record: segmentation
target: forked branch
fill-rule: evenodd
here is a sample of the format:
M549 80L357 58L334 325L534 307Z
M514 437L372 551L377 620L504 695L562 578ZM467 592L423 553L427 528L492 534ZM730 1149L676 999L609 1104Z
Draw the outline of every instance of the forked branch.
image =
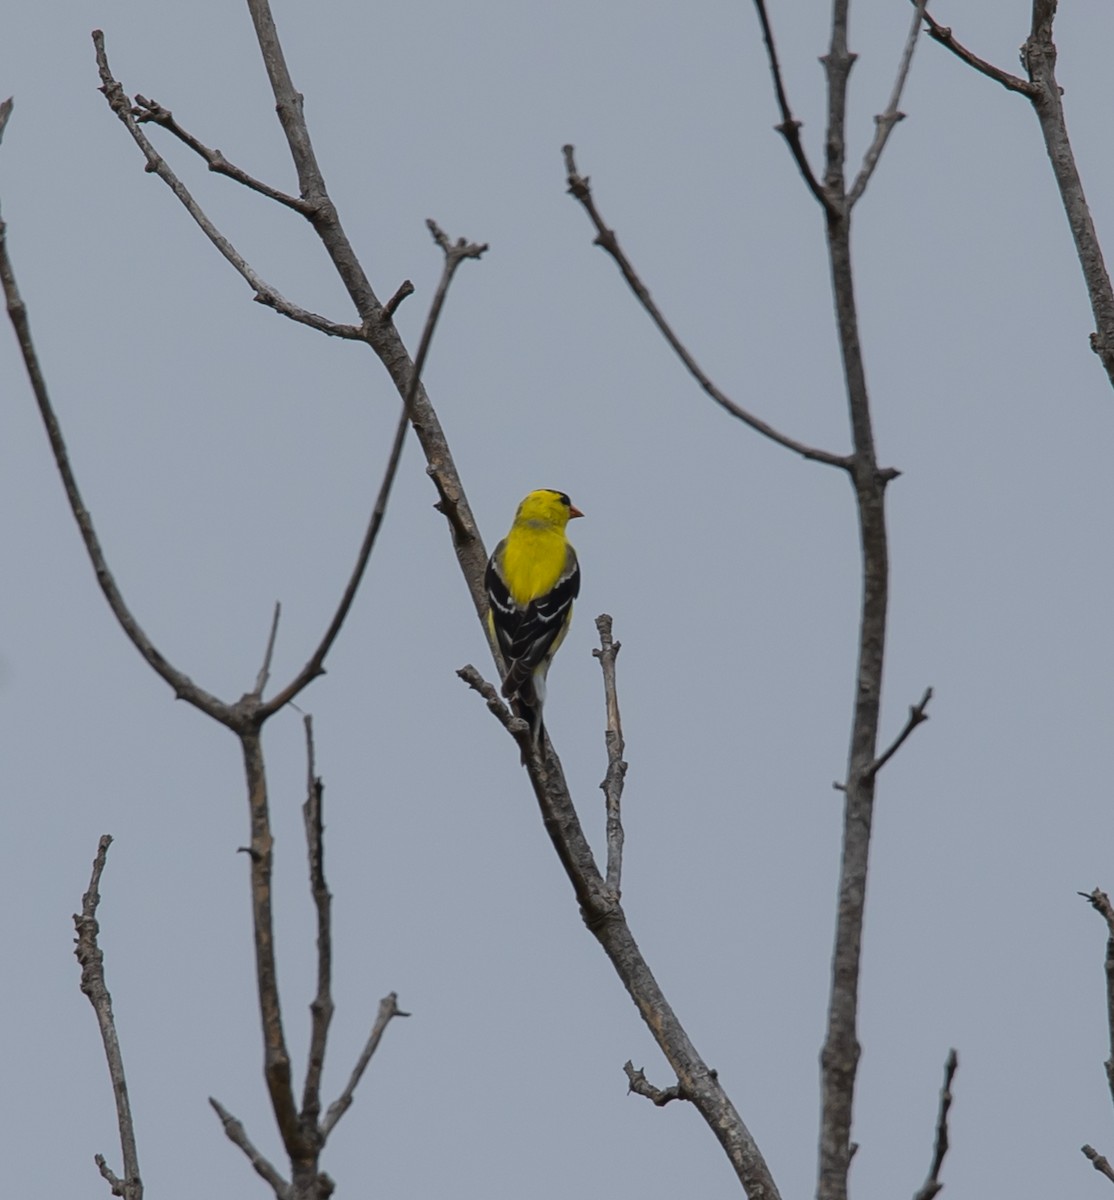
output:
M978 57L956 40L951 30L938 24L927 12L923 14L930 36L978 72L1026 98L1032 103L1068 222L1091 305L1095 326L1090 338L1091 348L1100 358L1110 382L1114 387L1114 291L1068 135L1061 88L1056 76L1057 51L1052 35L1058 0L1032 0L1030 33L1022 48L1022 59L1029 77L1027 81L999 69Z
M874 137L864 156L863 163L848 196L848 203L852 208L863 193L878 163L893 128L905 115L899 108L901 97L908 75L919 32L926 0L914 0L915 11L899 64L897 75L889 101L884 111L875 118L876 128Z
M784 82L771 25L764 0L755 0L755 5L762 30L778 105L781 115L781 123L774 128L783 136L809 190L830 216L838 216L838 210L833 206L832 201L815 175L802 144L800 133L803 124L793 116Z
M145 157L148 171L158 176L171 190L214 246L254 291L256 301L274 309L292 320L332 336L361 341L363 336L360 327L336 323L295 305L264 280L218 229L146 136L135 114L135 107L111 72L107 59L103 31L95 30L92 35L104 94L111 109L123 124Z
M138 124L153 123L164 128L203 159L212 172L223 175L257 193L307 217L313 213L313 206L300 198L291 196L262 182L228 161L219 149L210 148L179 125L170 111L151 99L137 93L132 113Z

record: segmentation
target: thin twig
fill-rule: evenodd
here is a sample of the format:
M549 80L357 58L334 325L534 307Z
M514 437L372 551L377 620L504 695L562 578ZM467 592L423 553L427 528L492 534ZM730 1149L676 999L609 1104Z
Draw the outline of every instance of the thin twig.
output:
M341 629L353 602L372 552L386 512L387 504L400 461L408 423L407 413L404 406L398 418L390 452L373 509L350 577L330 623L313 653L294 679L276 695L261 705L259 711L260 719L265 720L294 699L312 680L325 673L324 661Z
M957 1052L952 1048L946 1058L944 1081L940 1094L940 1101L936 1126L932 1164L925 1182L915 1196L913 1200L932 1200L942 1189L944 1185L938 1179L949 1146L948 1127L948 1116L953 1097L951 1088L958 1066Z
M269 678L281 612L281 603L276 601L270 630L263 660L252 694L257 698L261 698L264 689Z
M324 867L323 781L316 773L312 718L308 713L304 718L307 758L307 798L303 807L303 814L308 856L310 886L317 918L317 990L311 1005L311 1032L302 1106L302 1120L316 1129L320 1110L320 1084L324 1065L328 1033L334 1010L331 988L332 943L331 938L331 895L326 882Z
M876 126L875 135L865 154L861 168L848 195L848 206L853 207L862 195L879 161L886 143L895 125L906 116L898 108L908 75L917 41L926 0L914 0L915 10L901 57L897 75L889 101L884 111L875 118Z
M205 160L210 171L221 174L266 197L305 216L311 216L314 207L301 198L289 195L262 182L228 161L219 149L210 148L183 128L174 118L172 112L156 102L137 93L134 98L133 114L138 124L152 123L161 126Z
M594 242L607 252L616 263L631 289L665 339L700 386L722 408L765 437L809 460L820 462L848 470L850 458L808 446L780 432L731 400L712 382L676 335L656 305L632 264L620 247L615 232L606 226L595 204L588 177L578 174L572 144L563 147L569 192L581 204L598 233Z
M292 700L315 678L324 673L324 660L344 622L355 596L384 518L403 449L407 425L414 421L413 405L435 329L456 270L465 259L480 257L489 247L459 239L453 246L433 221L428 223L444 253L443 271L424 325L411 377L405 394L390 454L360 550L347 586L331 622L316 649L293 681L260 708L264 719ZM456 513L455 507L450 507L449 512Z
M322 1137L326 1138L352 1104L354 1093L376 1049L388 1024L394 1017L409 1017L410 1014L399 1009L397 1005L397 994L392 992L381 1000L375 1021L367 1042L352 1072L346 1087L337 1100L330 1105L321 1126Z
M606 883L617 899L621 894L621 880L624 833L621 818L621 801L627 764L623 759L625 746L618 703L616 681L616 659L622 644L613 640L611 615L602 614L595 619L602 647L591 652L600 662L603 675L607 721L605 736L608 759L606 774L600 785L605 797L607 853Z
M127 605L108 566L103 550L78 486L58 420L51 401L32 337L26 306L20 294L8 254L5 223L0 219L0 270L9 316L19 344L24 363L65 492L99 585L114 615L129 639L146 661L173 690L177 698L185 700L221 723L229 725L234 721L231 709L168 662L143 630Z
M486 680L472 664L467 664L456 672L457 676L485 699L488 708L508 732L517 733L515 722L520 722L528 729L528 723L514 715L510 708L502 699L498 690L490 681Z
M221 1103L211 1096L209 1102L221 1121L226 1136L243 1151L258 1175L270 1185L278 1200L288 1200L292 1195L292 1190L289 1184L263 1154L257 1149L248 1136L242 1122L225 1109Z
M106 55L103 32L95 29L93 36L103 92L110 107L124 125L144 155L148 171L157 175L171 190L212 243L254 291L256 301L296 321L326 334L352 340L363 340L364 336L361 327L336 323L293 304L260 276L217 228L145 135L133 113L133 105L111 72Z
M1104 966L1106 979L1107 997L1108 1043L1111 1051L1104 1065L1112 1101L1114 1101L1114 906L1106 892L1096 887L1091 893L1080 893L1104 919L1108 933Z
M414 293L415 289L413 283L407 278L400 285L384 307L384 316L392 318L400 305L404 300Z
M905 725L894 741L881 756L875 759L868 768L867 773L868 778L872 779L893 756L903 744L917 726L929 719L926 712L926 708L933 695L933 688L927 687L919 703L910 707L909 714Z
M1012 91L1031 97L1036 90L1033 84L1019 77L1009 73L980 58L962 44L955 38L951 29L940 24L926 11L921 12L928 30L929 36L975 70ZM910 0L916 4L920 0Z
M1088 1144L1084 1144L1081 1148L1081 1152L1090 1160L1094 1168L1114 1183L1114 1169L1106 1158L1100 1154L1093 1147Z
M681 1087L677 1084L665 1089L660 1089L649 1083L642 1068L634 1069L632 1063L629 1059L624 1065L624 1071L627 1075L629 1086L629 1092L640 1095L650 1100L658 1107L662 1107L674 1100L685 1099Z
M764 0L754 0L762 30L777 100L782 120L775 128L784 138L809 190L830 216L837 216L838 212L813 171L803 147L800 135L802 123L793 116L784 83L771 26Z
M81 967L81 990L91 1002L99 1026L113 1089L124 1168L124 1179L119 1179L110 1171L103 1156L97 1155L96 1161L102 1175L110 1184L113 1194L127 1200L142 1200L143 1186L140 1174L134 1124L131 1112L122 1054L117 1033L111 999L105 980L102 952L98 943L99 925L96 916L100 900L99 885L112 839L111 835L102 835L99 840L88 889L83 896L81 913L72 916L77 935L75 954Z
M0 104L0 143L2 141L5 130L13 109L14 101L12 97L9 97Z
M433 219L427 219L426 224L435 242L443 251L442 272L421 337L413 368L404 393L404 405L416 430L421 434L423 415L416 402L421 394L420 382L434 331L456 270L467 259L479 259L489 248L487 243L471 243L462 237L452 242ZM452 485L455 475L450 479L437 463L430 462L428 471L439 493L439 500L435 506L449 521L458 551L473 537L470 515L461 504L462 492L454 494Z

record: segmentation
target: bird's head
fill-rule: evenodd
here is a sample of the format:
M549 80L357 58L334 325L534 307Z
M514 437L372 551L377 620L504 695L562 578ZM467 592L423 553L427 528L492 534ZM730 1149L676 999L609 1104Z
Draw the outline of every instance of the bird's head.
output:
M550 526L563 530L571 518L580 517L584 514L572 504L566 493L552 489L539 489L528 494L520 504L515 517L516 523L528 523L540 526Z

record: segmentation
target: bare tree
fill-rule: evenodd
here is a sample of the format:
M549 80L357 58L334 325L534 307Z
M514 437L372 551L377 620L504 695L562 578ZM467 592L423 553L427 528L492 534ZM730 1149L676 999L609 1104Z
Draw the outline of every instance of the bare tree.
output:
M487 617L482 575L487 557L440 423L421 381L422 362L454 269L466 257L478 257L485 247L450 240L430 223L445 256L445 270L417 355L411 360L393 323L396 307L412 289L406 282L383 304L355 253L328 193L267 0L249 0L249 9L300 187L296 197L255 179L182 127L166 107L141 95L129 97L110 69L102 33L93 34L103 93L153 172L165 182L217 249L250 286L257 301L322 333L366 344L385 367L403 401L403 412L377 502L348 585L320 642L296 677L265 700L279 616L277 609L255 686L236 702L221 701L168 662L146 636L118 590L82 500L32 343L26 316L4 251L1 262L11 315L64 486L102 590L124 631L149 664L181 697L234 732L242 747L252 832L249 850L265 1078L273 1112L289 1161L289 1180L257 1150L239 1121L213 1101L227 1133L279 1197L327 1197L334 1184L320 1169L320 1154L388 1020L399 1011L388 996L349 1087L321 1118L321 1069L331 1013L329 907L322 862L319 784L311 760L307 807L311 886L318 912L318 985L302 1103L296 1103L275 974L271 898L271 836L260 730L319 674L358 586L383 518L407 420L418 435L478 618ZM861 167L849 184L845 172L846 91L852 57L847 46L847 0L836 2L827 56L828 104L825 164L819 176L806 157L787 98L765 5L758 1L786 141L825 222L853 448L848 455L817 449L788 436L731 400L708 378L669 327L597 210L587 179L578 173L572 148L565 148L569 190L585 207L608 251L659 328L706 392L747 426L806 458L845 471L853 487L863 555L857 688L846 777L838 786L845 796L844 845L827 1039L824 1047L819 1197L838 1200L847 1194L852 1103L859 1050L857 1035L858 981L871 822L878 772L926 715L928 689L888 748L878 750L889 577L883 493L898 472L878 462L856 317L849 223L900 113L898 107L922 13L917 9L893 90ZM598 867L552 744L534 752L526 731L473 666L460 671L518 743L547 832L572 885L585 924L606 953L676 1075L676 1083L660 1090L628 1063L630 1087L661 1105L678 1098L693 1103L719 1141L751 1200L772 1200L780 1194L761 1152L717 1076L700 1056L643 958L621 905L623 748L610 617L599 621L608 720L607 865ZM207 216L143 130L150 123L162 127L207 163L210 169L305 217L337 272L355 311L355 322L337 322L295 305L264 280ZM125 1150L126 1187L141 1188L134 1151ZM931 1181L936 1179L947 1141L943 1108ZM134 1144L126 1112L120 1111L123 1144Z
M322 1150L391 1018L399 1014L393 993L385 999L348 1086L322 1116L320 1081L332 1008L329 897L323 866L321 791L308 727L309 773L306 808L311 888L318 916L318 970L302 1101L295 1097L274 969L270 830L266 778L260 738L263 725L318 677L355 595L383 519L407 423L418 436L461 571L485 633L484 547L441 425L420 376L432 333L456 266L485 248L430 229L444 255L444 272L418 350L412 358L393 323L396 310L413 288L405 282L383 303L353 250L328 193L267 1L248 0L252 19L298 179L298 196L254 178L181 126L168 108L139 94L129 98L109 66L103 35L93 35L105 98L144 156L147 168L167 184L208 238L251 288L255 301L326 335L366 344L387 371L403 403L400 421L372 517L347 586L323 636L295 677L265 699L279 617L277 608L253 690L234 702L221 701L167 661L147 637L118 590L81 497L35 351L0 229L0 263L9 309L71 508L105 597L129 639L174 693L231 730L242 748L252 831L249 853L265 1080L289 1165L289 1178L261 1155L238 1120L213 1101L226 1131L278 1197L324 1197L334 1186L319 1164ZM822 217L826 238L851 437L850 453L824 449L784 432L719 388L677 336L600 211L571 146L564 147L568 187L643 307L705 393L747 427L805 459L843 472L851 484L862 553L856 684L846 771L836 786L843 796L844 820L840 885L821 1087L822 1112L818 1197L843 1200L854 1150L850 1129L859 1055L858 994L871 828L879 773L927 715L928 687L887 742L882 736L881 682L886 647L889 564L884 495L899 472L878 457L856 309L850 221L901 115L901 96L922 18L940 42L973 60L917 3L891 96L876 120L875 135L856 173L847 172L848 3L836 0L825 66L828 94L823 166L814 167L799 136L764 0L755 0L780 112L779 130ZM475 666L460 670L519 747L548 835L572 886L584 923L606 953L676 1076L662 1088L628 1062L629 1088L660 1106L680 1099L694 1105L720 1143L751 1200L779 1196L771 1169L716 1073L700 1056L639 949L621 904L624 752L611 617L598 620L607 722L606 859L602 869L585 834L554 745L532 754L527 732ZM286 299L249 264L204 212L144 131L150 124L163 128L217 173L306 218L344 285L355 314L347 323L321 316ZM1099 329L1094 344L1109 372L1114 371L1113 306L1082 194L1065 169L1062 187L1090 287ZM1036 4L1028 86L1014 88L1034 100L1052 153L1062 121L1050 52L1054 4ZM948 1142L948 1113L957 1061L953 1051L946 1065L930 1170L917 1198L936 1195ZM95 923L97 886L108 849L103 839L78 929L83 972L99 961ZM121 1181L102 1162L101 1169L116 1194L139 1198L142 1189L127 1105L119 1115L126 1177ZM82 982L97 1012L116 1085L115 1032L103 977Z

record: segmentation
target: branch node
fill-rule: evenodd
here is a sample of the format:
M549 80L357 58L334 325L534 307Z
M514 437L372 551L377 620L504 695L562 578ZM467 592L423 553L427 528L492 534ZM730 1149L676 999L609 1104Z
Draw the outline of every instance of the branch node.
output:
M671 1087L664 1089L657 1088L647 1080L643 1069L635 1069L629 1059L624 1065L623 1069L628 1079L628 1094L633 1093L640 1095L648 1099L656 1106L663 1107L674 1100L687 1099L679 1082Z

